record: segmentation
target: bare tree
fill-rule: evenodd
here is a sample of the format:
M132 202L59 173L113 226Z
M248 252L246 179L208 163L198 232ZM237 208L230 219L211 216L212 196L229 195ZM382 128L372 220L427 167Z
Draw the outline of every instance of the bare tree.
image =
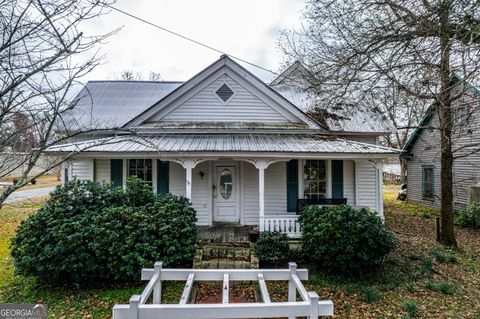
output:
M413 131L421 120L431 103L429 100L423 100L412 97L392 83L390 87L374 91L372 95L364 96L370 105L374 105L379 108L382 113L385 114L388 119L397 130L393 133L382 138L383 143L388 146L394 148L403 149L407 142ZM401 183L406 182L406 177L407 161L404 159L400 159L400 177Z
M0 0L0 127L2 131L0 143L1 156L0 171L1 179L23 168L16 184L8 187L0 194L0 207L8 196L40 175L68 160L69 156L54 161L40 173L30 174L45 149L83 132L72 132L70 127L64 124L62 116L74 107L76 102L70 101L80 79L98 65L101 58L97 56L96 47L112 33L96 36L86 36L79 29L80 25L86 21L96 18L105 12L105 5L111 4L101 0L92 1L86 0ZM29 150L25 156L19 156L15 152L15 146L23 139L22 151Z
M119 80L130 81L142 81L144 78L143 74L139 72L135 72L131 70L124 70L126 71L122 71L118 77L115 77ZM161 81L161 75L160 73L151 71L148 76L148 80L151 81Z
M441 225L438 240L445 245L456 246L453 224L453 177L452 170L454 157L453 146L453 102L461 98L465 91L458 82L450 81L454 73L468 82L479 76L480 64L480 2L476 0L313 0L309 1L305 11L306 27L301 31L287 32L283 38L282 46L289 57L303 61L312 75L309 81L311 90L327 92L331 98L363 99L365 93L395 86L401 91L418 100L433 104L439 125L430 128L438 130L441 138Z

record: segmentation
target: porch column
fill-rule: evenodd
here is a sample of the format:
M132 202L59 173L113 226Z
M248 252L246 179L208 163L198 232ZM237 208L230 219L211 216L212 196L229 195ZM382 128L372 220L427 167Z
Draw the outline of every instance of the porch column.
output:
M251 163L255 165L258 170L259 180L259 221L260 231L265 231L265 170L272 162L272 160L250 160Z
M203 161L203 159L176 159L174 161L182 165L182 167L186 169L186 184L185 195L190 201L192 198L192 172L194 167L199 163Z

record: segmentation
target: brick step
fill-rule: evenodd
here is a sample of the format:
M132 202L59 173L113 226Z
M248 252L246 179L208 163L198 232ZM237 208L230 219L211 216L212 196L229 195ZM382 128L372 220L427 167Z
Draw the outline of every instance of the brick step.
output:
M252 269L258 268L258 259L254 254L251 248L243 246L221 245L215 244L217 245L203 245L198 248L194 259L193 268L202 269Z

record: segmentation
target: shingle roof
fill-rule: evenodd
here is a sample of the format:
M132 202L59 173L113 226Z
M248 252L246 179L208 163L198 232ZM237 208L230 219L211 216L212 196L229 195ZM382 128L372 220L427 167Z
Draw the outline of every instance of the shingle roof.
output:
M79 151L88 152L140 152L144 153L153 152L249 152L325 153L334 154L338 153L353 154L377 154L381 155L392 154L398 154L398 150L386 147L342 139L329 138L310 135L267 135L261 134L257 135L243 134L169 134L158 136L147 136L143 137L130 135L119 136L111 138L102 139L52 146L45 152L75 152Z
M74 102L75 106L72 110L65 113L63 119L70 130L80 129L105 129L109 128L120 127L145 110L179 87L184 82L148 81L89 81L85 86L78 94Z

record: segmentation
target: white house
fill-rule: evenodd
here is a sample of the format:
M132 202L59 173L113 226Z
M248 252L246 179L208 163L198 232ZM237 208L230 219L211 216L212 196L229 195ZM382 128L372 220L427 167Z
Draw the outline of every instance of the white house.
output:
M371 208L383 217L382 190L382 159L398 155L398 151L378 145L378 137L389 131L390 127L381 116L365 107L351 110L335 122L331 119L319 124L301 110L309 104L309 97L289 83L289 77L293 75L296 66L290 68L269 85L263 82L227 56L222 57L186 82L114 81L92 81L78 94L75 108L65 120L70 129L103 128L102 133L86 134L65 144L52 147L46 152L63 155L71 154L81 150L63 169L63 180L75 178L111 182L121 187L129 176L136 175L150 184L157 193L171 193L188 197L197 211L199 225L211 225L216 222L233 223L243 225L260 225L261 229L279 229L293 235L298 234L297 206L312 203L340 203Z

